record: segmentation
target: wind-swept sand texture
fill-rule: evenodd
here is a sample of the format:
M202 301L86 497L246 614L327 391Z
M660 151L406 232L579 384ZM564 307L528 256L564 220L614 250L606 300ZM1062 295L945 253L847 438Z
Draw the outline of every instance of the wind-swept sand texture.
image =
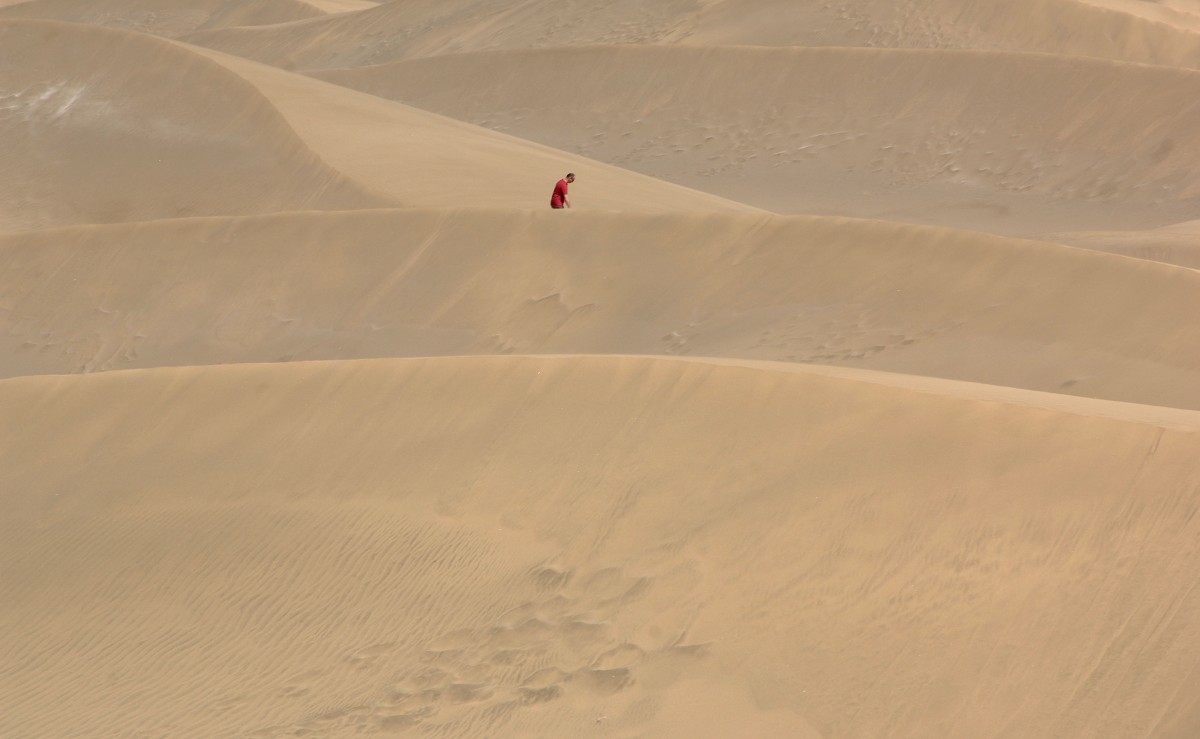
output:
M0 438L0 450L24 464L0 468L0 487L25 491L10 507L2 553L11 564L4 620L25 636L2 653L24 676L0 728L14 734L34 714L49 734L87 733L98 711L113 724L145 733L265 736L411 731L464 737L504 735L783 736L928 735L931 724L947 735L1139 735L1187 718L1196 697L1159 687L1184 684L1200 657L1191 624L1200 605L1192 589L1177 587L1197 566L1198 413L1186 414L1176 429L1091 415L925 394L798 372L661 359L583 358L469 358L147 370L76 378L24 378L0 381L0 399L19 426ZM92 681L95 662L105 662L108 681ZM86 471L63 460L92 459Z
M922 222L1026 235L1108 224L1106 228L1142 228L1178 222L1200 211L1200 193L1192 175L1200 150L1200 109L1178 98L1200 99L1200 72L1056 56L1001 53L834 49L693 48L624 46L512 51L435 57L403 63L318 73L321 78L779 212L818 212Z
M1190 739L1200 735L1200 599L1200 272L1196 259L1200 6L1191 0L831 0L521 0L277 0L0 0L0 737L226 737L969 738ZM547 208L554 181L575 170L570 212Z

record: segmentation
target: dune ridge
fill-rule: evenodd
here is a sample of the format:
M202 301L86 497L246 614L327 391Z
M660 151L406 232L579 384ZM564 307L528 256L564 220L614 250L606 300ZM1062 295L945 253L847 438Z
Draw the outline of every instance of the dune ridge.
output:
M710 211L714 210L753 211L757 208L608 165L533 142L455 121L429 112L244 59L193 47L255 86L291 122L299 135L330 164L356 181L414 207L501 207L525 209L546 208L554 182L572 169L587 169L588 188L580 203L592 209L634 211L681 210Z
M1178 104L1181 90L1200 90L1200 72L1088 59L1002 52L827 48L605 46L505 51L435 57L379 66L317 72L320 78L778 212L822 213L932 223L1026 236L1087 227L1138 228L1160 226L1190 217L1200 205L1200 191L1192 184L1191 165L1200 149L1198 107ZM582 120L574 111L591 110Z
M0 108L4 169L0 176L0 231L70 224L143 220L193 215L244 214L275 210L369 207L399 204L367 190L328 167L295 134L287 121L253 86L206 59L179 46L143 34L47 21L0 21L0 84L6 92Z
M403 3L388 3L352 15L299 22L280 27L216 29L187 36L194 43L287 68L311 70L387 63L411 58L500 49L607 44L817 46L851 46L881 48L976 49L1050 53L1192 68L1200 65L1200 27L1193 13L1133 1L1098 4L1068 0L940 0L919 3L888 0L844 0L821 3L797 3L786 0L670 0L579 5L570 23L563 23L555 12L563 3L525 2L506 9L479 0L409 0Z
M401 210L173 221L109 227L83 227L0 238L9 321L6 375L87 371L135 366L405 355L586 352L713 355L846 365L1189 408L1200 407L1196 326L1176 319L1200 311L1200 274L1190 270L1059 246L942 229L830 218L705 214L533 213Z
M20 598L5 600L6 620L26 634L4 656L19 667L19 710L5 713L6 731L35 711L48 731L79 732L83 713L53 707L139 704L115 717L145 732L284 734L418 729L466 736L597 731L681 736L734 707L745 716L741 728L806 736L876 733L919 737L932 719L957 733L987 736L1051 729L1097 736L1141 736L1186 715L1193 702L1153 687L1183 679L1200 657L1189 623L1196 598L1160 586L1195 567L1196 434L1123 421L929 395L806 373L637 357L489 357L159 369L0 381L0 397L22 429L0 427L0 451L25 463L0 469L1 488L25 490L5 525L17 533L2 542ZM864 696L943 696L918 715ZM105 687L87 682L88 660L102 656L121 678ZM1063 678L1032 700L1023 685L1051 664ZM1087 616L1098 608L1125 627L1121 642ZM75 591L86 630L67 632L78 616L60 600ZM183 674L205 676L203 690L177 691ZM143 671L140 654L173 654ZM288 591L288 582L311 583L307 596ZM1118 690L1126 696L1118 714L1107 697ZM837 708L849 702L866 706L851 716ZM86 472L62 460L94 459ZM46 587L47 571L70 588ZM93 576L76 585L85 561Z

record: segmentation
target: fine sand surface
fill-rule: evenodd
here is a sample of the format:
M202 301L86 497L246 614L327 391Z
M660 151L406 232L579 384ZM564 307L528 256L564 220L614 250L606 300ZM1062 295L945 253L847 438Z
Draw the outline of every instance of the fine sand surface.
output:
M1191 0L645 0L485 2L481 0L0 0L0 670L0 737L666 737L1190 739L1199 735L1200 565L1200 4ZM552 186L572 170L570 211L547 208Z
M1179 94L1200 100L1200 72L1061 56L959 51L638 46L603 46L465 54L318 73L321 78L778 212L824 213L931 223L1027 236L1090 228L1147 228L1186 220L1200 211L1200 191L1192 174L1200 149L1200 107L1180 104Z

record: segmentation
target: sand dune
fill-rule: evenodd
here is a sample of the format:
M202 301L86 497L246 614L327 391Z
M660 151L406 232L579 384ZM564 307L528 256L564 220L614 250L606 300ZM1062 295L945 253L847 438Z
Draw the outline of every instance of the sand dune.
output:
M779 212L823 213L940 224L1028 236L1083 228L1150 228L1189 218L1200 209L1200 193L1191 174L1200 149L1200 108L1179 105L1180 95L1200 97L1200 73L1084 59L1004 53L795 49L644 47L625 46L499 52L440 57L388 65L319 73L321 78Z
M765 216L510 213L490 211L380 211L164 222L102 228L88 227L9 237L0 242L7 313L3 374L58 373L160 365L445 354L601 352L730 356L864 367L1187 408L1200 408L1200 338L1196 322L1178 319L1200 313L1200 272L1046 244L875 222Z
M35 21L0 21L0 153L5 165L0 172L0 230L216 214L241 214L314 208L344 208L395 205L397 201L371 193L330 168L302 142L272 104L250 84L217 65L174 44L143 35L62 23Z
M1185 432L1132 422L927 394L790 371L655 359L583 358L472 358L142 371L0 381L0 401L17 424L0 428L0 453L24 463L0 467L6 509L4 618L15 638L0 642L8 673L3 733L34 725L47 735L120 733L267 736L417 731L456 736L691 736L725 726L724 736L928 736L932 725L953 736L1058 735L1126 737L1195 729L1195 696L1159 688L1184 683L1200 656L1191 624L1200 602L1177 584L1196 568L1197 413Z
M420 207L496 207L546 210L553 184L568 171L576 171L581 179L573 201L582 207L597 210L657 211L669 210L750 211L758 209L521 139L481 128L332 84L228 55L195 48L255 86L286 117L300 137L324 159L350 178L405 204Z
M184 3L175 0L30 0L0 9L0 18L40 19L90 24L138 31L169 37L180 36L200 30L273 24L324 16L325 12L304 0L198 0Z
M545 207L554 181L574 168L588 185L579 203L594 208L649 210L750 208L572 155L325 83L231 57L160 41L144 35L44 21L0 21L0 83L6 91L0 111L6 167L0 175L0 230L219 214L249 214L285 210L372 207L387 205Z
M651 44L809 46L851 46L885 48L980 49L1047 53L1196 68L1200 65L1200 25L1194 5L1151 3L1135 0L1084 2L1072 0L943 0L921 2L886 0L839 0L821 3L786 0L651 0L569 4L544 0L501 6L481 0L405 0L339 18L318 19L264 29L220 29L191 35L193 42L287 68L319 69L377 64L413 58L486 50L603 44Z
M558 0L97 0L0 0L0 722L0 737L286 737L925 738L1190 739L1199 735L1200 600L1191 586L1200 558L1200 202L1200 4L1195 0ZM546 207L554 181L576 171L568 212Z

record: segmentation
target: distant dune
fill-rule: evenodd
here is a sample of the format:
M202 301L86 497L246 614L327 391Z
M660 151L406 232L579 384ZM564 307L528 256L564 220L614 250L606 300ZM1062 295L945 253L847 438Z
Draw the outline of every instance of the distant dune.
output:
M789 49L649 47L624 46L481 53L319 73L321 78L778 212L826 213L931 223L1029 236L1081 227L1142 228L1176 222L1200 212L1200 191L1192 181L1193 164L1200 152L1200 111L1178 104L1181 89L1200 95L1200 72L1043 55L848 49Z
M645 0L579 4L568 23L562 17L562 3L542 0L499 6L486 0L404 0L352 15L311 20L272 28L234 28L197 32L189 41L286 68L319 69L377 64L412 58L501 49L619 44L743 45L1006 50L1060 54L1192 68L1200 67L1200 14L1192 3L1151 3L1140 0L939 0L921 2L886 0L837 0L819 3L788 0Z
M35 21L0 21L0 85L7 91L0 115L0 147L5 165L0 171L0 230L80 223L113 222L202 215L230 215L310 208L370 207L398 203L363 189L328 166L301 141L278 110L253 86L220 66L177 45L143 35L72 24Z

